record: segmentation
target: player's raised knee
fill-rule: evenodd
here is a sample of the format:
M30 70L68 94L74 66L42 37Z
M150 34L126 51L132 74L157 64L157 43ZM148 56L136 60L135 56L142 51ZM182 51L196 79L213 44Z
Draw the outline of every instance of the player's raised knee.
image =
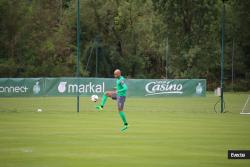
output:
M111 93L112 94L110 91L106 91L105 94L106 96L111 97Z

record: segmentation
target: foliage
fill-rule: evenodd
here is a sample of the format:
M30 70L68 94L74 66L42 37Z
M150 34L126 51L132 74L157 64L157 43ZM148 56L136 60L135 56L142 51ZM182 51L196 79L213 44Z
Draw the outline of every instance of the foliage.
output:
M222 1L212 0L202 0L198 1L184 0L179 1L173 0L87 0L80 1L81 43L81 76L112 77L114 68L120 68L126 76L134 78L206 78L211 85L218 85L220 76L221 32L221 19ZM0 7L0 77L23 77L58 76L75 76L76 62L76 0L0 0ZM225 18L225 79L227 84L232 78L232 55L234 55L234 80L245 80L249 85L250 61L250 34L249 30L250 24L249 1L230 0L225 2L226 13ZM98 63L96 68L96 57Z

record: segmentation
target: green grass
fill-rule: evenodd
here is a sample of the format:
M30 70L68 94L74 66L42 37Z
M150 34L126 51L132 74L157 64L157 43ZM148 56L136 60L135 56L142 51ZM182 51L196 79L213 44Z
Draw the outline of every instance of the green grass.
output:
M128 98L126 104L126 115L130 125L129 129L124 133L120 133L121 120L116 110L116 106L114 101L109 100L107 104L106 112L96 112L94 107L95 103L90 102L88 98L81 98L81 109L80 113L75 113L75 107L76 98L59 98L55 97L37 98L0 98L0 167L61 167L65 166L74 167L129 167L134 166L139 167L192 166L250 166L250 160L227 160L227 149L250 149L250 115L239 115L248 94L232 93L225 94L227 112L223 114L213 112L213 106L219 98L209 94L204 98ZM42 108L43 112L40 113L36 112L37 108Z

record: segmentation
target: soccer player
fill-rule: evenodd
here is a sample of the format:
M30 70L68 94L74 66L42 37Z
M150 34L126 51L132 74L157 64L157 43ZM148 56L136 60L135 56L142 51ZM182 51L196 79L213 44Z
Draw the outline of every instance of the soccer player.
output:
M119 114L122 120L124 125L122 129L120 130L122 131L126 130L128 128L128 124L126 120L125 114L123 110L125 101L126 99L126 93L128 88L125 82L125 78L121 75L121 71L118 69L117 68L114 72L114 76L116 79L116 90L110 91L105 92L102 98L101 105L96 106L96 108L100 111L102 111L104 107L108 97L112 98L113 100L117 100L117 103Z

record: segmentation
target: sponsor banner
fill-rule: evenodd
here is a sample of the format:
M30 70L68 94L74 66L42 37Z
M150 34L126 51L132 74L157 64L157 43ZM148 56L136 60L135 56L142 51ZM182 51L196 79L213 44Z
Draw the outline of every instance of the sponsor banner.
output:
M0 97L7 97L30 96L76 96L79 91L79 96L88 96L93 94L102 95L105 91L110 90L114 90L115 86L115 79L109 78L48 78L0 78ZM127 79L126 83L128 86L127 96L131 96L150 97L171 96L205 96L206 92L206 80L202 79L176 79L172 80L154 79Z
M204 79L172 79L174 80L166 79L168 80L160 79L161 80L153 79L132 79L127 81L128 86L130 91L127 93L131 96L144 96L149 97L170 96L205 96L206 94L206 80Z
M46 87L46 95L51 96L73 96L77 95L78 90L79 91L79 95L84 96L96 94L99 95L103 94L105 91L114 89L115 79L99 78L80 78L79 80L76 78L56 78L58 79L52 78L47 78L45 79Z
M44 79L40 78L0 78L0 97L9 97L28 96L39 96L44 95Z

